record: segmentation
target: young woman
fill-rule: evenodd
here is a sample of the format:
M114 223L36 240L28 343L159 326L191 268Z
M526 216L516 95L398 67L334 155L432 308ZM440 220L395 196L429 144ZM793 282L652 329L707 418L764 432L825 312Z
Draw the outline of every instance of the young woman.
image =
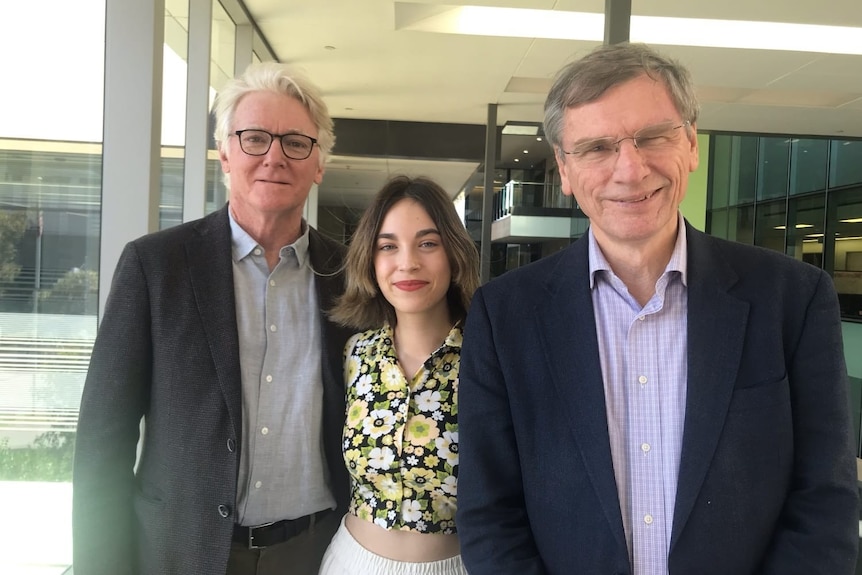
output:
M473 293L479 284L477 251L445 190L429 179L397 177L387 183L364 214L353 237L346 260L347 288L331 314L336 321L363 331L350 338L345 349L347 414L343 437L344 458L352 479L350 508L324 557L320 575L461 575L466 573L461 562L455 524L458 458L457 392L463 322Z

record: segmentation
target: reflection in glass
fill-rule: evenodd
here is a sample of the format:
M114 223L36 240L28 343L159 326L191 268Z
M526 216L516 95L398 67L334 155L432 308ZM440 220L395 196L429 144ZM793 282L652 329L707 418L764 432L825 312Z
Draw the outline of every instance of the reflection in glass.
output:
M71 466L79 403L97 327L98 282L101 203L101 145L0 139L0 499L7 503L4 518L21 528L33 518L62 527L51 530L54 536L30 543L35 524L24 528L24 538L12 541L13 554L4 553L3 560L35 566L45 563L69 565L71 534L68 529L71 495ZM38 499L41 511L34 516L32 507Z
M104 0L39 0L38 2L0 2L0 20L6 24L0 38L5 83L0 111L0 499L3 503L3 525L0 529L0 572L8 575L64 572L71 562L72 455L81 393L96 332L101 221L102 145L106 6Z
M754 206L742 206L737 208L732 208L728 210L728 225L727 238L731 240L750 245L754 244Z
M825 139L791 139L790 190L791 195L807 193L826 189L827 154L829 141Z
M161 186L159 206L159 228L163 229L182 223L186 116L189 7L188 0L165 0L165 41L163 55Z
M710 232L711 235L724 239L728 239L728 209L714 209L707 212L706 217L706 227Z
M795 140L788 138L781 137L777 138L760 138L760 148L757 183L757 199L761 200L786 197L788 188L788 174L790 145Z
M235 72L234 68L236 45L236 25L229 15L224 9L218 0L213 0L210 76L210 98L209 105L211 109L216 94L227 80L234 77ZM227 200L228 195L224 183L213 136L213 119L211 113L209 125L209 149L207 153L206 188L205 213L210 213L222 207Z
M838 140L831 142L829 184L831 188L862 183L862 140Z
M715 135L711 144L713 155L712 167L713 173L713 184L710 188L711 196L710 207L717 208L742 204L754 201L757 160L757 137L753 136L727 135Z
M825 211L825 194L791 200L788 204L787 231L787 254L793 257L807 262L819 268L823 268L823 255Z
M862 188L857 188L830 193L829 229L834 231L830 234L834 239L834 279L843 315L849 318L862 320Z
M785 199L758 203L755 209L755 245L785 253L786 221L787 217Z

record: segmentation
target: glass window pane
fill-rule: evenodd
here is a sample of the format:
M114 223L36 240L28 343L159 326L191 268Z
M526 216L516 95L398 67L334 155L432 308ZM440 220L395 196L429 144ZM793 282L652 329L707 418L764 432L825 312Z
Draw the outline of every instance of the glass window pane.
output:
M754 243L754 206L743 206L745 207L732 208L728 210L728 224L727 239L750 245Z
M760 138L760 147L757 186L757 200L781 198L787 196L788 186L789 152L791 139L787 138Z
M766 202L757 204L756 209L755 245L761 246L781 252L785 252L786 220L786 203L784 199L776 201Z
M97 326L98 273L100 236L105 27L105 0L41 0L37 2L3 2L0 6L0 21L7 23L0 38L4 77L15 81L6 83L0 113L0 501L4 501L0 572L60 574L71 564L71 484L72 458L80 397Z
M218 0L213 0L211 35L210 83L213 90L217 93L227 80L234 76L234 69L236 42L236 25Z
M181 223L183 214L184 165L187 91L189 5L188 0L165 0L165 33L163 60L161 177L161 189L159 205L159 228L164 229Z
M756 175L757 149L757 138L750 136L728 135L715 135L710 145L714 147L713 168L713 177L710 206L718 208L729 205L737 205L754 201L754 195Z
M829 141L825 139L792 139L791 144L791 167L790 194L802 194L826 189L827 154Z
M714 209L726 207L728 203L728 198L732 169L732 136L726 135L715 135L711 138L710 147L713 155L712 162L712 181L708 191L708 206Z
M233 77L235 73L234 69L236 45L236 25L224 9L218 0L213 0L210 81L210 110L216 94L227 80ZM211 146L207 156L205 213L210 213L222 207L227 200L227 191L223 182L223 177L212 133L213 127L211 120L210 125L211 134L209 139Z
M829 183L830 187L837 187L862 183L862 140L841 140L831 142L830 167Z
M788 204L787 231L787 254L823 269L823 252L825 212L825 194L820 194L816 196L791 200Z
M706 229L709 234L717 237L727 239L728 221L728 209L715 209L717 210L712 210L707 213L707 222Z
M834 239L834 279L843 315L849 318L862 320L862 187L829 194L830 216L829 226L831 238Z

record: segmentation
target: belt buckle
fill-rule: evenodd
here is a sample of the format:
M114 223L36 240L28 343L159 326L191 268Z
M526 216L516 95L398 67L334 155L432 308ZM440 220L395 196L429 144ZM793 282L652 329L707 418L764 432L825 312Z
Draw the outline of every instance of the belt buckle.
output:
M260 549L266 546L259 546L254 544L254 531L257 529L267 527L272 525L276 522L270 522L248 528L248 549Z

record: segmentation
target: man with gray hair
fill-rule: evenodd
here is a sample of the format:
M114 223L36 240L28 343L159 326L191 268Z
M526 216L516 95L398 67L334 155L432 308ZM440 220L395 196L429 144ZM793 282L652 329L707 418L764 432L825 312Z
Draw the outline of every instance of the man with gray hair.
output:
M92 355L81 404L73 479L74 568L76 575L313 575L348 503L347 474L341 459L340 439L345 407L341 359L348 332L329 321L324 313L344 289L340 269L345 248L309 227L301 215L311 187L323 177L325 160L334 143L333 123L315 85L283 64L265 63L250 66L242 77L228 82L215 100L216 131L220 161L230 192L228 204L209 216L129 242L120 259ZM143 439L138 462L135 455L143 419Z
M602 46L560 71L545 103L545 132L554 151L564 193L573 196L590 221L590 230L567 249L495 279L476 293L465 325L459 398L460 458L458 527L464 562L471 575L621 574L632 575L848 575L854 572L858 541L858 505L852 429L837 294L828 273L782 254L711 237L692 228L679 212L690 173L698 167L697 101L690 75L680 64L641 44Z

